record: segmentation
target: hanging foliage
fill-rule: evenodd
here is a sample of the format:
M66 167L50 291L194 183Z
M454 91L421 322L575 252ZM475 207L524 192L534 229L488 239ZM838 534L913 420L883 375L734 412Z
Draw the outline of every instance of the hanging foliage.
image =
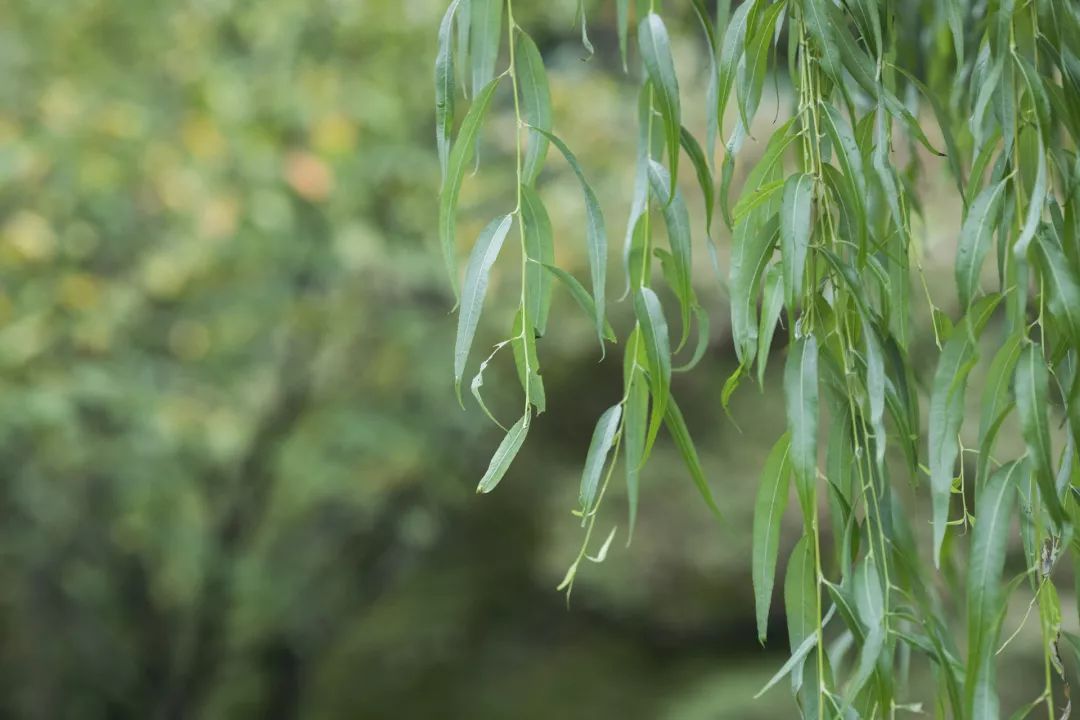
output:
M622 61L640 81L638 148L622 257L634 326L613 330L606 319L607 230L589 175L553 125L543 60L526 30L516 23L512 0L453 0L441 25L435 70L437 137L443 176L439 231L460 309L454 381L462 383L491 268L513 223L521 245L520 296L512 334L495 348L512 345L524 396L521 418L508 430L478 488L489 492L508 471L544 398L535 339L548 331L552 276L565 286L592 321L603 352L618 338L623 352L623 395L599 417L584 463L579 508L585 539L560 588L570 591L582 559L602 560L615 529L594 557L587 554L615 468L623 465L632 533L640 478L661 429L670 434L708 508L720 514L671 384L672 372L691 369L707 345L709 322L689 280L694 263L687 207L676 180L691 171L704 197L706 238L711 248L715 208L731 235L726 279L738 369L725 386L724 404L743 376L762 378L779 322L791 329L783 376L787 425L765 463L754 514L752 571L760 640L765 639L779 553L779 524L793 485L804 527L782 582L792 656L765 688L788 676L803 717L891 717L910 706L905 684L910 663L926 661L938 686L936 714L956 718L998 717L996 667L1009 593L1026 581L1035 594L1045 662L1045 683L1026 710L1045 705L1050 718L1069 713L1069 689L1059 655L1063 621L1052 572L1064 557L1080 569L1080 544L1072 530L1080 518L1080 370L1080 5L1066 0L758 0L690 4L702 28L709 75L704 137L686 130L668 24L659 0L615 2ZM509 84L516 123L516 192L476 240L459 294L454 220L458 191L498 85ZM962 214L954 268L960 314L951 319L924 292L917 228L925 152L946 158ZM580 183L587 221L582 232L590 276L586 284L557 266L539 177L550 144L558 148ZM731 185L769 74L785 74L792 85L791 117L780 120L738 193ZM940 354L924 408L914 384L912 314L929 311ZM932 510L931 546L920 551L904 505L909 485L927 497ZM965 477L960 437L967 395L980 398L976 472ZM467 63L471 104L454 132L455 66ZM1017 423L1026 449L1020 457L1002 457L995 442L1005 422ZM1017 526L1028 570L1008 579L1003 558ZM965 564L957 589L938 582L938 567ZM673 363L696 327L699 340L687 366ZM821 527L833 527L834 553L824 554ZM973 367L989 366L981 387L968 383ZM654 283L663 283L674 304L664 308ZM992 256L998 280L983 283ZM505 54L509 65L498 75L494 63ZM948 614L946 598L967 616ZM732 104L734 127L723 122Z

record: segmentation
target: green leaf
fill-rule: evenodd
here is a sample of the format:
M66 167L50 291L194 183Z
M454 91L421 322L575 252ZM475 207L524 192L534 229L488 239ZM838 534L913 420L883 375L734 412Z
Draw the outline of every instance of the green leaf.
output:
M679 302L682 331L677 348L681 348L688 338L690 326L690 316L694 301L691 283L692 251L689 215L680 191L676 188L674 198L669 198L667 194L670 181L666 169L658 163L650 160L650 182L653 191L661 201L665 223L674 264L675 276L672 288Z
M501 249L503 242L512 223L512 215L505 215L492 221L481 232L471 252L466 271L455 344L455 361L454 366L455 388L460 402L460 385L481 312L491 269Z
M1015 379L1016 404L1021 423L1021 427L1031 464L1045 504L1056 524L1064 521L1065 515L1055 488L1050 433L1047 416L1049 375L1040 344L1033 342L1024 348L1017 364Z
M671 167L669 197L673 197L678 171L681 119L679 88L665 25L657 14L650 12L640 21L638 29L638 43L647 74L656 92L654 96L664 123L666 143L669 162Z
M784 287L782 282L781 267L775 264L769 266L765 273L762 310L758 335L757 364L757 372L759 385L764 385L764 378L773 339L783 305Z
M687 372L694 369L703 357L708 347L709 337L709 315L700 307L694 307L694 313L698 330L698 336L692 356L685 364L673 368L673 372Z
M814 187L814 179L808 174L803 173L790 176L785 183L780 219L780 234L786 303L788 310L794 312L796 304L801 297L804 272L811 231L811 216Z
M528 411L511 427L497 449L490 462L488 468L477 487L477 493L487 493L493 490L502 479L513 460L519 451L527 435L531 419L530 413Z
M624 417L623 444L625 448L625 457L629 520L628 545L632 538L636 522L639 492L640 470L645 460L644 451L647 430L648 390L641 372L634 372L630 383L624 408ZM635 343L628 341L628 347L633 347Z
M566 271L553 265L545 264L542 267L562 282L578 305L593 322L595 316L595 307L591 296L578 280ZM612 328L609 323L605 320L603 337L610 342L616 342L616 337Z
M885 391L886 379L883 353L876 329L866 312L860 313L864 338L866 369L866 388L869 400L869 418L874 438L875 458L879 473L883 466L885 449L887 442L884 424Z
M771 4L752 29L748 30L743 60L738 67L736 91L741 120L744 128L750 130L752 118L759 104L767 69L767 62L773 43L777 19L786 7L785 2Z
M503 0L469 0L470 10L470 31L469 46L471 65L472 88L474 95L479 96L482 88L489 84L493 77L500 45L503 10Z
M994 185L987 187L979 193L969 210L962 225L955 263L955 273L961 309L966 311L978 287L980 273L985 257L991 246L993 233L998 229L998 222L1005 193L1006 181L1002 180Z
M539 374L539 363L536 351L536 340L531 327L527 329L523 327L523 313L520 307L515 316L512 328L512 348L519 379L522 389L526 391L532 404L536 407L537 414L543 413L546 408L546 397L542 379Z
M795 478L795 483L807 526L811 523L816 513L814 504L817 464L817 436L819 409L818 380L818 345L813 335L797 340L790 346L784 376L784 391L788 430L791 434L791 460Z
M529 35L519 30L516 43L515 64L521 99L521 115L528 125L550 132L552 128L552 114L549 85L542 57L536 45ZM548 149L549 141L541 134L530 129L528 142L522 166L522 182L527 185L533 185L543 165Z
M644 455L649 454L666 411L670 393L671 361L668 328L659 299L649 287L640 287L636 293L634 299L634 311L642 333L647 360L652 408Z
M885 645L887 623L884 608L884 596L881 582L874 556L869 555L856 567L853 579L853 592L857 614L865 632L857 666L848 686L846 695L850 699L856 697L872 674Z
M957 437L963 417L966 380L975 358L976 351L970 335L960 327L949 339L943 348L933 380L929 412L928 449L932 506L935 566L939 566L941 549L945 534L954 473L954 467L959 450Z
M819 602L815 560L814 537L804 534L795 545L789 557L785 576L784 589L785 609L790 648L793 654L806 639L816 637L818 626L818 606Z
M556 136L540 128L533 128L558 148L563 155L577 177L583 192L587 217L586 235L587 243L587 255L592 285L592 294L595 310L594 322L602 349L605 323L605 295L607 252L607 242L603 216L599 203L576 158L567 146Z
M441 183L445 183L447 174L451 136L454 122L455 92L455 81L451 33L454 17L461 0L453 0L447 9L440 24L438 36L435 66L436 124L436 136L438 157L440 161Z
M1014 256L1018 261L1026 261L1027 249L1036 232L1048 194L1047 183L1047 170L1044 144L1041 134L1036 134L1038 143L1036 176L1029 197L1024 221L1019 235L1013 247Z
M1062 250L1055 237L1049 232L1038 233L1036 238L1034 256L1046 285L1045 290L1050 312L1074 346L1080 346L1080 281Z
M976 475L978 486L982 484L988 472L990 456L997 431L1005 415L1012 406L1010 387L1025 338L1022 333L1017 332L1005 341L992 360L986 376L980 401L979 450Z
M782 517L788 501L789 480L791 471L789 458L790 444L790 435L786 432L775 444L767 457L759 484L753 519L752 542L752 577L755 596L758 636L759 642L764 645L765 641L776 567Z
M967 597L968 653L966 688L967 694L966 701L969 717L995 717L999 714L994 674L995 666L994 658L998 634L998 617L1002 608L1001 578L1009 536L1009 527L1018 479L1025 475L1026 461L1016 460L998 469L978 492L975 510L975 524L967 566Z
M715 188L708 161L699 143L685 127L680 128L680 141L683 148L692 162L705 205L705 219L706 235L711 234L711 229L714 210Z
M756 2L742 2L732 15L725 31L721 46L718 67L719 80L717 97L718 103L717 115L720 123L719 133L723 134L723 124L725 111L734 82L739 61L744 53L749 11L756 6Z
M731 306L732 334L736 352L741 365L748 368L752 366L757 348L757 299L760 278L772 254L778 239L778 219L774 216L766 223L761 223L756 212L740 222L736 227L732 242L729 282Z
M629 0L616 0L616 22L619 50L623 71L627 72L627 47L629 19Z
M552 229L550 219L539 194L531 187L522 184L521 189L521 219L524 231L526 252L529 262L525 269L526 298L525 306L530 323L539 336L544 336L546 330L551 300L551 276L544 266L554 264L554 250Z
M440 195L439 234L445 262L455 299L459 298L459 290L457 272L455 227L457 202L466 167L472 158L477 136L495 90L501 76L491 80L475 98L464 119L457 138L450 151L448 171Z
M665 424L674 441L695 485L710 511L718 517L722 517L722 512L716 503L700 462L697 452L680 409L673 398L669 398L666 404Z
M587 515L593 511L599 487L600 478L619 429L622 411L622 404L616 404L605 411L597 421L587 453L582 475L579 498L583 514Z

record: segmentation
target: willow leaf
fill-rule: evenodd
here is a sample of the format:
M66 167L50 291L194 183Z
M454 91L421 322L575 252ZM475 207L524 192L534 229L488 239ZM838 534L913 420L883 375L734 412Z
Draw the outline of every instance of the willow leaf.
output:
M687 372L696 367L704 355L708 347L709 339L709 317L702 307L694 307L694 314L698 330L698 335L694 350L690 358L685 364L673 368L673 372Z
M448 171L440 196L439 232L445 263L456 300L459 295L457 270L455 229L457 202L466 167L473 156L477 136L493 95L501 76L491 80L475 98L464 119L457 138L450 151Z
M638 42L644 65L650 81L656 91L655 98L664 122L667 151L671 171L668 197L673 197L675 192L675 182L677 178L680 138L681 114L678 83L666 28L659 15L651 12L640 21L638 29Z
M802 286L811 229L811 216L814 186L813 178L808 174L802 173L789 177L785 183L780 219L780 234L786 303L788 310L793 312L802 293Z
M784 598L790 649L793 655L808 638L816 637L818 625L818 592L813 537L804 534L793 548L789 557L784 582Z
M592 298L588 292L574 276L561 268L548 264L543 264L544 269L562 282L578 305L593 322L595 315L595 308ZM610 342L616 342L614 331L610 324L605 319L603 338Z
M454 17L461 0L453 0L444 15L439 27L434 75L435 81L436 138L438 155L440 162L441 182L445 184L447 173L451 137L454 120L455 94L455 74L452 49L453 40L451 35Z
M813 500L817 466L817 435L819 408L818 385L818 347L816 339L812 335L795 341L789 350L784 377L784 388L787 422L791 438L791 459L797 490L806 522L811 522L815 512Z
M723 134L724 115L734 82L739 61L744 51L749 11L757 4L753 2L743 2L734 11L725 30L718 62L718 92L717 96L718 104L717 115L720 123L719 132Z
M768 267L765 273L763 285L763 301L757 343L757 374L759 385L763 385L772 342L784 303L783 300L784 290L781 267L775 264Z
M616 0L616 21L619 50L623 71L627 72L627 55L629 16L629 0Z
M998 706L994 673L995 667L994 654L998 633L997 620L1003 601L1000 585L1008 539L1008 532L1018 479L1023 478L1026 461L1018 460L1005 465L995 472L980 490L976 502L976 519L968 562L967 591L968 651L966 690L967 694L966 703L970 717L998 717Z
M498 447L490 462L489 466L477 487L477 493L487 493L493 490L502 479L521 447L527 435L531 419L530 412L527 412L512 426Z
M865 630L858 662L847 690L847 698L852 699L858 694L869 679L884 648L886 636L886 621L884 609L884 597L881 581L873 554L865 558L856 568L853 580L853 591L858 618Z
M674 280L672 288L680 304L680 315L682 322L682 332L677 347L681 348L688 338L690 326L690 316L693 305L693 293L691 285L692 251L689 214L680 191L676 188L674 197L669 198L667 194L670 186L670 179L665 168L655 161L650 161L650 181L653 191L661 201L665 223L674 264Z
M503 0L469 0L470 9L469 46L469 54L471 65L472 88L474 95L479 96L481 88L485 87L493 78L500 45L503 10Z
M1023 347L1024 336L1020 333L1015 333L1003 343L992 360L985 379L980 404L979 441L979 450L976 475L978 486L984 481L989 467L989 458L997 430L1012 405L1012 399L1010 389L1016 365Z
M579 500L584 515L592 512L599 487L600 478L619 429L622 412L622 404L616 404L605 411L597 421L587 453L581 480Z
M549 86L542 57L534 41L523 31L518 31L515 64L521 99L521 111L523 118L530 126L550 132L552 128L552 112ZM522 166L522 180L527 185L533 185L542 167L548 150L549 142L545 136L530 129L527 147Z
M525 306L530 325L540 337L546 333L551 298L551 276L543 267L554 263L554 250L552 229L550 219L542 201L534 189L526 185L520 187L521 197L521 219L524 231L526 253L529 261L525 269L525 279L526 293Z
M1016 405L1021 422L1021 427L1031 464L1045 504L1055 522L1060 524L1064 519L1064 511L1055 488L1050 433L1047 415L1048 401L1049 375L1040 344L1033 342L1023 349L1017 364L1015 382Z
M652 410L646 442L644 455L648 456L665 414L670 393L671 367L671 357L667 325L659 299L649 287L640 287L634 297L634 306L635 314L641 330L647 359L652 403Z
M595 310L594 321L597 333L603 347L605 320L605 295L607 252L607 241L603 215L597 198L575 156L565 144L556 136L540 128L533 128L558 148L563 155L577 177L583 191L587 217L586 229L587 255L592 285L592 294Z
M708 161L699 143L685 127L680 128L680 143L693 165L700 189L701 189L705 207L705 219L706 233L711 235L711 228L714 210L715 189Z
M526 327L524 312L519 308L515 316L512 328L512 350L519 379L522 389L527 393L531 403L536 409L538 415L546 410L546 396L542 379L539 374L539 363L536 350L536 340L532 327Z
M753 519L752 544L752 577L755 596L758 636L759 642L764 646L776 568L782 516L787 505L790 474L790 434L785 433L772 448L766 460L759 485Z
M945 532L952 489L954 466L958 452L957 435L962 421L967 374L975 351L970 339L964 331L956 331L945 344L935 373L930 400L928 449L932 506L935 564L940 563L940 554Z
M1047 196L1047 169L1045 149L1042 134L1037 134L1038 144L1036 174L1029 198L1024 221L1019 235L1013 247L1014 256L1020 261L1026 260L1028 247L1037 230Z
M625 467L628 503L628 545L632 538L636 522L639 495L640 469L645 460L644 451L647 430L648 390L641 372L634 372L628 390L623 412L624 416L623 443L625 450ZM632 347L635 343L631 340L627 345Z
M1061 328L1071 340L1074 346L1080 346L1080 280L1062 250L1055 237L1049 231L1037 235L1034 255L1042 276L1046 284L1046 294L1051 315L1058 320Z
M491 269L501 249L503 242L512 223L512 215L505 215L490 222L481 232L471 252L466 271L455 343L454 362L455 389L460 399L460 385L481 312Z
M993 233L997 229L1007 182L1003 180L982 190L972 204L962 225L955 263L955 273L961 309L967 310L978 286L979 278L984 259L991 246Z
M700 462L699 457L680 409L673 398L669 397L667 402L664 422L675 443L696 487L709 509L718 517L723 516L716 502Z
M754 361L757 347L757 301L759 281L778 240L778 221L775 216L763 225L755 213L740 222L736 227L732 243L729 283L731 303L732 335L737 355L741 364L749 369Z

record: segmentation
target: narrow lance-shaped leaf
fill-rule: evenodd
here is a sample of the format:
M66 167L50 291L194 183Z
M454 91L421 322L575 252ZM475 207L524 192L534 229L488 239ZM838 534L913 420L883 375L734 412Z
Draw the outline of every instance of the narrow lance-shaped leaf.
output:
M644 455L649 455L665 413L670 392L671 366L669 338L667 325L659 299L649 287L641 287L635 295L634 302L635 314L641 330L647 358L652 408Z
M978 285L981 268L986 255L991 246L993 233L996 229L1005 193L1006 181L1002 180L980 192L971 206L961 228L955 264L955 274L961 308L965 310L969 307Z
M536 350L536 340L532 328L526 325L524 314L520 308L515 315L512 330L512 350L519 379L522 388L528 395L531 404L535 406L538 415L546 410L546 396L542 379L539 374L539 363Z
M724 113L728 102L734 82L739 61L743 54L749 13L751 9L755 7L756 2L743 2L736 8L725 30L721 45L718 63L718 108L717 113L720 123L719 132L723 134Z
M988 474L991 454L995 437L1005 414L1012 407L1012 399L1010 389L1017 361L1023 348L1024 336L1020 333L1016 333L1005 341L992 360L984 382L980 403L979 446L976 477L977 487L980 487Z
M554 263L554 250L552 228L548 214L540 197L534 189L525 185L521 185L521 220L524 230L526 254L530 261L525 268L526 297L525 306L529 322L539 336L544 336L546 330L551 300L551 274L543 267Z
M791 472L789 459L790 435L786 432L772 448L766 460L759 484L753 519L752 544L752 577L755 596L758 636L759 643L765 644L766 635L778 554L781 522L788 500L789 481Z
M817 465L817 433L819 410L818 387L818 348L816 339L812 335L795 341L790 348L785 370L784 389L788 429L791 434L791 460L798 494L807 525L811 524L815 511L813 500Z
M1016 403L1025 442L1042 498L1055 523L1060 523L1066 518L1055 487L1049 426L1047 417L1049 377L1041 346L1034 341L1023 350L1017 364L1015 382Z
M783 305L784 286L782 280L782 273L780 265L772 265L766 270L763 283L763 301L758 334L757 365L757 374L759 385L763 386L765 374L775 330L778 323Z
M491 80L475 98L464 119L457 138L450 152L448 171L442 189L440 199L439 232L441 245L452 288L456 299L459 295L457 272L455 224L458 197L466 168L472 157L477 136L500 77Z
M866 387L869 398L870 422L874 437L875 461L880 473L882 469L887 441L884 425L885 390L886 380L883 353L875 327L865 312L860 314L862 320L866 357Z
M1045 151L1042 135L1038 134L1038 145L1036 174L1029 198L1024 221L1021 230L1013 249L1016 260L1025 261L1028 247L1035 235L1047 197L1047 171Z
M474 95L478 96L481 89L489 83L494 75L494 71L499 52L504 0L470 0L469 52L471 67L472 88Z
M1049 232L1038 233L1035 243L1035 259L1046 285L1045 290L1050 313L1059 323L1061 328L1075 346L1080 346L1080 280L1062 250L1055 237Z
M847 699L854 699L870 677L884 648L886 636L886 617L884 611L884 598L881 581L873 555L867 557L856 568L853 581L853 592L858 619L865 631L857 665L847 690Z
M488 468L477 487L477 493L487 493L493 490L502 479L521 447L526 437L530 425L531 415L527 412L512 426L498 447L489 464Z
M668 160L671 170L668 198L674 196L678 167L681 120L679 89L666 28L662 20L657 14L651 12L640 21L638 29L638 43L647 74L656 92L655 97L664 123Z
M644 447L646 438L648 415L648 390L642 373L634 372L627 394L624 410L624 431L623 443L625 450L625 458L629 521L628 545L633 536L637 514L641 465L644 461ZM634 347L632 340L627 342L629 347Z
M627 72L627 48L629 17L629 0L616 0L616 21L618 41L621 62L622 62L623 71Z
M954 466L958 452L958 435L963 414L966 379L975 350L966 332L961 328L956 330L946 343L942 351L932 385L929 413L928 447L932 509L935 566L939 566L941 548L944 538L954 474Z
M542 267L549 273L561 281L578 305L593 322L595 316L595 306L591 297L588 292L575 277L566 271L554 265L546 264ZM610 342L617 342L614 330L605 319L603 338Z
M445 184L454 118L455 94L455 83L452 41L452 27L454 17L461 0L453 0L444 15L439 28L435 66L436 126L437 150L440 162L441 180Z
M661 201L672 256L674 261L675 277L672 289L679 301L682 324L682 332L677 347L681 348L689 335L691 311L694 303L691 282L692 252L689 215L680 191L676 189L674 198L668 198L669 177L666 168L654 161L650 161L650 180L653 191Z
M512 223L512 216L506 215L492 221L481 232L472 250L466 271L455 344L454 362L455 389L460 400L460 387L469 353L480 316L492 266L496 259Z
M711 236L711 229L714 210L715 188L708 161L705 154L697 141L686 128L682 127L680 131L680 141L692 163L702 194L705 206L705 220L706 234Z
M587 218L586 229L587 256L592 284L592 293L595 310L594 323L603 350L603 341L605 321L605 295L607 252L607 241L603 215L594 191L588 182L576 157L559 137L540 128L533 128L558 148L563 155L577 177L581 186L584 198Z
M582 474L579 500L584 514L588 514L593 510L599 486L600 478L620 425L622 405L618 404L609 408L600 416L595 427L587 454Z
M757 300L760 277L772 253L778 238L778 222L775 216L763 225L758 222L756 212L743 220L736 228L733 240L729 273L729 287L731 298L732 335L737 356L744 367L751 368L757 348Z
M679 451L695 485L707 506L719 518L722 514L716 503L700 462L697 452L680 409L673 398L668 398L665 414L665 423Z
M1024 476L1025 460L1018 460L1005 465L995 472L980 490L976 502L975 524L968 563L967 590L968 651L966 690L969 717L997 718L998 704L994 673L994 654L998 630L998 617L1002 602L1000 583L1004 564L1010 520L1015 497L1017 481Z
M552 113L549 87L546 72L540 52L531 37L523 31L519 31L516 50L515 65L521 98L521 112L526 124L550 132L552 127ZM527 185L532 185L542 167L548 150L549 142L542 134L529 129L528 143L522 166L522 180Z
M814 182L810 175L804 173L790 176L785 183L780 219L780 234L786 303L787 308L793 312L801 295L804 271L811 230L811 214L813 198Z

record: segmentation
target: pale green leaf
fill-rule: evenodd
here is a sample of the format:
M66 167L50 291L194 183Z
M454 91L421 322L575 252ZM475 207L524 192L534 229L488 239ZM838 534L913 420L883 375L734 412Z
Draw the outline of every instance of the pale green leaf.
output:
M765 641L776 567L782 516L787 505L790 475L790 435L786 432L772 448L766 460L759 484L753 518L752 541L752 579L754 588L757 620L758 639L763 645Z

